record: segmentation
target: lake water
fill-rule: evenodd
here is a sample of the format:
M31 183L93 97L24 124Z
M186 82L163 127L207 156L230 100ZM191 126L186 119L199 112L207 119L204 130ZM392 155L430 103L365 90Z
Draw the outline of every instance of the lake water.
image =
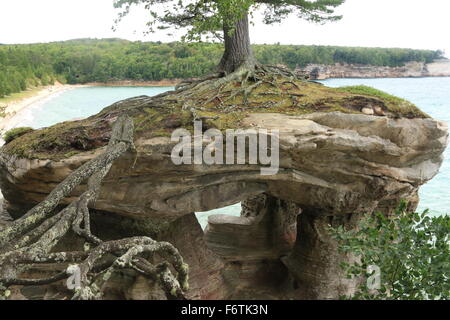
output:
M14 126L30 126L36 128L48 126L63 121L90 116L115 102L131 97L142 95L152 96L173 89L172 87L82 87L58 94L21 112L19 122ZM400 79L330 79L321 82L329 86L334 87L365 84L409 100L417 105L424 111L437 119L450 122L450 78L402 78ZM434 214L445 214L449 212L450 204L450 149L446 149L446 159L439 174L431 181L420 189L420 210L429 209ZM229 207L219 209L206 213L196 213L203 227L207 224L207 216L213 213L219 213L233 215L240 215L240 203Z
M131 97L143 95L153 96L173 89L173 87L82 87L59 93L22 111L20 115L20 123L15 126L29 126L34 128L38 128L50 126L59 122L79 118L84 118L96 114L104 108L118 101Z

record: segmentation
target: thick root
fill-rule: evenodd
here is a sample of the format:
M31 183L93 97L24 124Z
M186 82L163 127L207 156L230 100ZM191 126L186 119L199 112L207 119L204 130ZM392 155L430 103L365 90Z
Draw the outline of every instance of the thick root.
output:
M133 121L127 116L120 116L114 125L111 138L105 153L83 165L69 176L41 203L36 206L21 218L15 221L0 233L0 295L13 285L45 285L69 278L76 269L80 280L75 290L74 299L102 299L102 286L116 270L127 268L134 269L139 273L158 282L165 292L168 299L184 299L184 291L188 289L188 268L177 249L167 242L159 242L147 237L137 237L105 242L92 234L90 226L90 215L88 207L95 202L103 179L109 171L114 160L133 148ZM72 263L71 267L45 279L22 279L19 275L38 263ZM82 252L51 252L59 242L70 230L84 239L92 248ZM73 189L88 177L88 190L59 213L52 213L60 201L71 193ZM143 254L157 255L166 261L155 266L140 256ZM106 262L100 260L105 257L112 257ZM169 265L177 274L176 278L170 270Z

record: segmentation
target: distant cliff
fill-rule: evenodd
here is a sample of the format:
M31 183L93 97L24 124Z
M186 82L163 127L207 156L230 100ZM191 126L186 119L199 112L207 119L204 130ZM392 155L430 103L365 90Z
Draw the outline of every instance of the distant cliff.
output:
M381 78L416 77L425 77L446 76L450 76L450 59L440 59L431 63L415 62L411 62L407 63L403 66L398 67L376 66L367 65L345 64L326 65L316 64L311 64L300 70L309 74L310 74L311 79L320 80L331 78Z

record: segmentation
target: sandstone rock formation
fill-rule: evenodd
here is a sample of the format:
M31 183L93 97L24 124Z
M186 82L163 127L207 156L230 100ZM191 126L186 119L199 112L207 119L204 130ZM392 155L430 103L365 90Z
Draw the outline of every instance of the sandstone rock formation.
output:
M431 63L415 62L411 62L407 63L403 66L397 67L347 64L323 65L317 64L311 64L302 69L302 71L308 73L311 79L320 80L331 78L388 78L411 77L446 77L450 76L450 60L442 59Z
M170 241L180 250L191 270L189 298L198 299L228 299L279 298L312 299L336 298L353 290L356 282L345 279L339 268L339 261L352 259L339 254L335 241L328 235L327 227L341 225L351 229L362 215L380 211L390 214L402 199L408 200L412 210L418 203L418 188L436 175L442 162L442 154L447 145L447 124L429 118L409 103L378 94L362 94L348 90L331 89L318 84L277 78L258 85L248 98L232 90L240 85L235 82L218 90L193 97L183 95L182 89L155 97L138 97L119 102L88 119L65 123L24 135L2 148L0 166L0 185L5 198L5 210L15 218L40 201L72 171L101 152L109 138L110 125L122 112L132 116L136 124L135 141L136 151L128 153L116 161L103 183L100 195L94 206L93 226L99 235L108 238L145 233L157 239ZM259 165L243 164L225 165L188 164L176 166L171 159L171 152L177 142L171 141L170 133L181 126L191 131L193 119L203 119L206 128L260 128L280 130L280 169L275 175L261 175ZM158 298L157 290L141 279L129 282L122 280L122 287L109 298ZM227 206L240 202L244 203L241 217L211 216L204 235L193 213ZM65 203L81 194L87 186L81 185ZM373 108L373 115L366 114L362 109Z

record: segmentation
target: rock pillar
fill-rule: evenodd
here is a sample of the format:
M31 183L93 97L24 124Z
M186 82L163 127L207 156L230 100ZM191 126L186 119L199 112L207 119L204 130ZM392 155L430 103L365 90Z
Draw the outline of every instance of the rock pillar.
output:
M341 296L346 295L351 295L354 291L357 285L357 280L353 280L347 279L341 267L341 262L351 262L354 258L339 252L337 241L330 236L329 229L332 226L342 225L348 228L354 226L356 216L318 216L305 210L298 218L297 227L297 239L290 255L283 260L293 278L293 287L295 291L296 298L303 299L337 299Z

